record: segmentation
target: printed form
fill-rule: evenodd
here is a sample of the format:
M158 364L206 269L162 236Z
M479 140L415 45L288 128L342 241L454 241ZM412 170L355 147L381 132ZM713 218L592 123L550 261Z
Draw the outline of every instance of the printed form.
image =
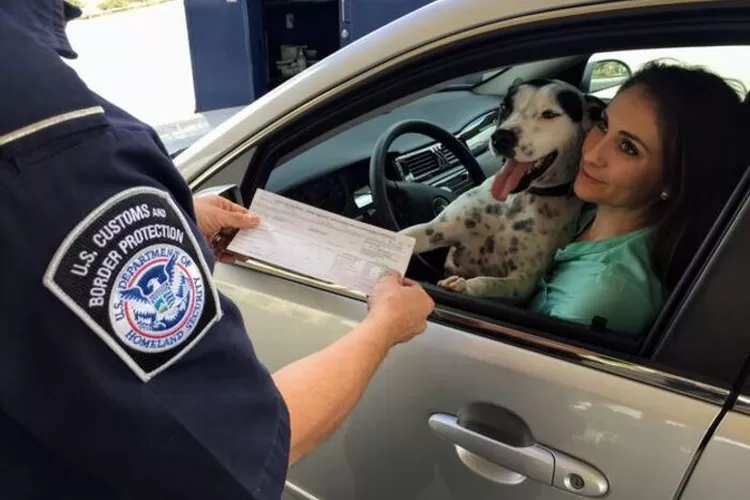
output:
M414 238L350 219L259 189L256 193L250 209L259 215L261 223L255 229L238 231L226 251L252 258L315 278L337 284L369 295L373 285L387 270L392 269L404 275L415 244Z

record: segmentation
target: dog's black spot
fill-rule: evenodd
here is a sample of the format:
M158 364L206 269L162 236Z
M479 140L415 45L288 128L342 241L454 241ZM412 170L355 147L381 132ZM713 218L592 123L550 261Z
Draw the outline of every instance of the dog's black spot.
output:
M490 204L485 207L485 213L489 215L495 215L499 216L502 215L502 204Z
M434 229L430 228L429 228L425 230L425 233L428 237L435 233Z
M470 216L472 220L473 220L477 223L480 223L482 219L482 214L480 209L478 208L473 208Z
M519 239L515 236L513 236L510 240L509 252L512 253L517 253L519 248Z
M540 215L544 217L544 218L551 219L557 215L556 212L551 209L547 203L544 203L542 206L537 209L537 211Z
M454 260L457 261L462 257L466 249L466 248L463 244L459 243L455 245L454 250Z
M495 244L494 237L491 235L486 237L485 242L483 248L483 250L484 248L486 253L490 254L494 252Z
M484 223L485 229L489 230L491 227L490 225L485 223L485 225Z
M513 259L508 259L506 262L508 268L511 272L517 270L518 268L517 264L516 263Z
M563 90L557 94L557 100L559 105L574 123L580 123L583 117L583 103L581 97L572 90Z
M523 211L524 206L521 197L515 197L508 208L506 215L508 219L513 219L517 215Z
M430 243L434 244L437 243L444 241L445 238L443 233L441 232L435 232L429 239Z
M472 258L470 259L469 260L470 264L474 265L475 263L476 265L476 259Z
M513 229L517 231L523 231L528 233L532 232L534 224L533 218L528 218L516 222L512 224Z
M485 249L483 245L482 247L480 247L479 251L481 255L484 255L485 253Z
M464 221L464 225L468 228L471 229L475 227L476 226L476 222L472 219L467 219Z

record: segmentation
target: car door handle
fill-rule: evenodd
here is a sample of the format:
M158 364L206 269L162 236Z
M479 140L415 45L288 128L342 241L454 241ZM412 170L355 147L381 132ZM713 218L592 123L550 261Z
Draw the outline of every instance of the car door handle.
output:
M504 484L518 484L527 478L586 497L602 497L608 493L609 485L605 476L595 468L588 464L566 454L527 439L517 442L509 443L497 438L486 435L487 426L474 430L461 424L458 417L444 413L435 413L429 417L428 424L435 434L454 445L461 461L476 473L488 479ZM505 441L517 441L512 438Z

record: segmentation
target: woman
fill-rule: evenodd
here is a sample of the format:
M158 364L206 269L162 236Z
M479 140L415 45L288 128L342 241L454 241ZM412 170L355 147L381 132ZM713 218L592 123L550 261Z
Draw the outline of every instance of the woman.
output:
M574 184L575 195L595 207L584 212L573 234L573 241L558 252L550 271L529 303L531 310L569 321L590 324L598 317L609 329L634 334L643 333L650 325L697 250L747 165L742 141L750 140L746 130L743 106L737 93L719 77L703 70L655 64L645 68L626 82L603 113L601 122L590 131L584 143L580 169Z

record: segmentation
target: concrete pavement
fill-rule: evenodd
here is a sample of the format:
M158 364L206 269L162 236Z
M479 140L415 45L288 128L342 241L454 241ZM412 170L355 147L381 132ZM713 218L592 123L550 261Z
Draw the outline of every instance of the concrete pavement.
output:
M167 3L94 18L74 21L68 24L68 34L72 44L79 55L78 60L67 61L78 73L91 89L137 117L153 125L183 118L194 113L193 84L183 0L175 0Z

